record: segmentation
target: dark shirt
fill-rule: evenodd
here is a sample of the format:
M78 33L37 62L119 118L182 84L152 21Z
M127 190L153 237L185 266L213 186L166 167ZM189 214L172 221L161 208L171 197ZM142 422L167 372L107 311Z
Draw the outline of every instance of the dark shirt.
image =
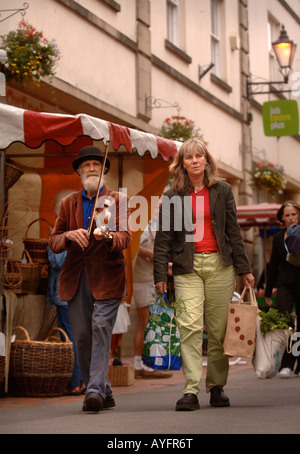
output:
M280 232L273 237L273 240L271 256L269 264L265 293L265 297L271 297L273 288L279 288L285 286L292 286L298 284L299 286L300 278L300 267L295 266L291 264L286 261L287 251L284 242L284 238L285 230Z

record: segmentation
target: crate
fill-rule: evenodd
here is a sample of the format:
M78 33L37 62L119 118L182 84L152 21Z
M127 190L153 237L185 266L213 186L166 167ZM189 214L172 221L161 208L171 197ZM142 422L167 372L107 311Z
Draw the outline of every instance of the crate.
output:
M125 365L117 366L109 365L108 372L108 377L111 383L111 386L129 386L134 385L135 381L134 371L134 367Z

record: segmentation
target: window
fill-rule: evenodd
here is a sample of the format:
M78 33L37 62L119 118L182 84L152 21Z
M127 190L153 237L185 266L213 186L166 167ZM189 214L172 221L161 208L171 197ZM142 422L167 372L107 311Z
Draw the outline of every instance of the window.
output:
M221 47L220 12L220 0L211 0L211 45L212 63L214 63L213 73L217 76L221 78Z
M276 57L274 51L272 47L272 42L276 41L278 39L279 33L279 26L273 19L269 17L267 27L268 25L268 41L269 63L269 76L270 80L278 81L279 77L278 64L277 65Z
M179 47L179 0L167 0L167 8L168 30L168 40L173 44L178 47Z

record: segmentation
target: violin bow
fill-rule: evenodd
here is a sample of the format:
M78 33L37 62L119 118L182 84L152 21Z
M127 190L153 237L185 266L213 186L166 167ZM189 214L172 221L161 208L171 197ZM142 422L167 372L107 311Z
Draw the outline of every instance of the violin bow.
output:
M99 179L97 190L95 199L91 216L89 222L88 231L89 235L90 235L93 223L96 206L100 188L102 183L103 176L105 169L106 161L108 153L109 145L110 142L108 142L105 146L105 151L104 156L103 163Z

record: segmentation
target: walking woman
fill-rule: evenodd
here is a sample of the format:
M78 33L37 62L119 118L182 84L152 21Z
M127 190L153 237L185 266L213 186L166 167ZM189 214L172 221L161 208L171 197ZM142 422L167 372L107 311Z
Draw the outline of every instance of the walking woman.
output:
M206 383L206 391L210 393L210 405L215 406L229 406L230 402L223 389L226 383L229 369L228 357L223 354L223 342L227 323L228 307L235 289L236 275L243 276L244 286L254 287L254 279L246 253L236 215L236 206L230 185L221 179L218 175L216 162L204 143L198 138L192 138L184 142L170 167L170 171L173 176L172 187L163 197L160 212L159 228L156 235L154 250L154 276L156 291L159 295L167 290L168 263L172 261L176 300L181 299L185 302L186 308L177 318L181 341L182 364L185 381L183 396L176 403L176 410L195 410L200 408L198 398L202 373L202 357L203 315L205 315L205 326L208 336L208 357Z
M288 263L286 259L287 253L284 242L287 236L287 229L292 225L296 225L300 223L300 205L291 200L283 203L277 213L277 218L284 227L282 231L276 234L273 239L272 250L268 270L265 293L265 301L271 307L272 301L271 297L273 288L277 287L276 302L276 306L279 311L283 313L287 312L291 314L293 311L294 303L296 307L297 323L297 329L299 332L300 308L300 267ZM294 368L296 357L291 353L285 351L279 373L279 378L288 378L294 375ZM295 374L300 376L300 365L298 360Z

